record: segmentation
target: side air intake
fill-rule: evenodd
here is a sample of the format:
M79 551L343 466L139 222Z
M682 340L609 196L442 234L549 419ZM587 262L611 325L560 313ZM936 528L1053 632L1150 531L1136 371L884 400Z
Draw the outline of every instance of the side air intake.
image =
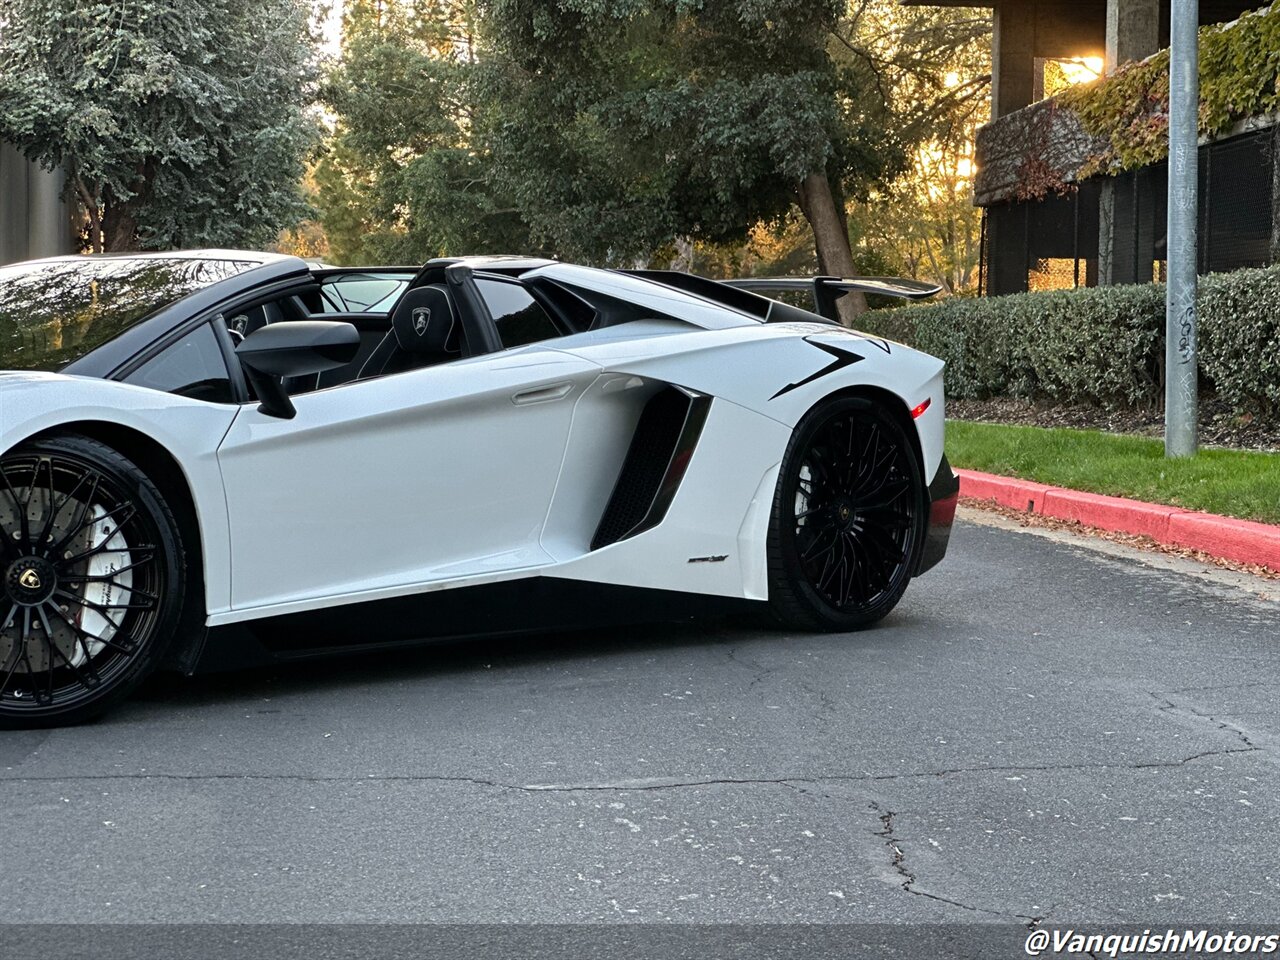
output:
M664 518L685 474L708 414L712 398L668 386L650 398L643 409L616 484L591 544L592 550L629 538L657 526Z

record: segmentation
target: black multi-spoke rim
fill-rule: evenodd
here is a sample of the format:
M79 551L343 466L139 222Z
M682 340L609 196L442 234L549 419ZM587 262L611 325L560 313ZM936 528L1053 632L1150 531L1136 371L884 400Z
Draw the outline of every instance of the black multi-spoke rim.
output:
M149 513L124 491L118 479L90 463L64 454L15 455L0 461L0 710L37 712L73 707L94 697L127 670L151 640L156 629L160 600L165 586L158 548L158 532Z
M913 452L871 412L852 410L832 416L815 431L795 473L794 507L795 541L801 570L815 592L837 611L853 613L872 608L885 597L894 595L906 578L915 543L919 503L913 480Z

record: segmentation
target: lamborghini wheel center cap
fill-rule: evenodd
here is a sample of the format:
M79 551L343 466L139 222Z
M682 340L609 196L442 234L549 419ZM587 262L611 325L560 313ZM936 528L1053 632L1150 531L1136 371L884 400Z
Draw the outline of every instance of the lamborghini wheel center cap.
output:
M56 573L52 565L45 559L38 557L23 557L13 562L6 571L4 581L5 592L16 603L23 606L34 606L44 602L51 597L57 585Z
M848 530L853 528L858 519L856 511L851 503L846 500L839 500L834 506L835 519L842 529Z

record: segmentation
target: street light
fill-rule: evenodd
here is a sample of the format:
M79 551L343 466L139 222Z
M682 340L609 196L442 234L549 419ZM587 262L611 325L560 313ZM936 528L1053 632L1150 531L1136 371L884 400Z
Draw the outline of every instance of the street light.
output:
M1168 220L1167 231L1168 279L1166 313L1166 408L1165 451L1168 458L1195 456L1197 447L1198 368L1197 357L1197 311L1198 127L1199 103L1198 54L1199 0L1171 0L1171 59L1169 129Z

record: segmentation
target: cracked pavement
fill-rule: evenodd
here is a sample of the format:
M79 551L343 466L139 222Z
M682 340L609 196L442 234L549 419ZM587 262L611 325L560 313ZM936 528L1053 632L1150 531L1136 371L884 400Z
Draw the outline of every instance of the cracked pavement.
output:
M0 734L0 791L8 817L0 849L0 895L8 921L384 921L1009 922L1256 922L1280 920L1280 602L1262 584L1057 533L1025 532L1006 522L966 511L945 564L912 585L901 607L879 629L848 636L787 635L748 620L488 642L185 681L158 678L106 721L78 729Z

